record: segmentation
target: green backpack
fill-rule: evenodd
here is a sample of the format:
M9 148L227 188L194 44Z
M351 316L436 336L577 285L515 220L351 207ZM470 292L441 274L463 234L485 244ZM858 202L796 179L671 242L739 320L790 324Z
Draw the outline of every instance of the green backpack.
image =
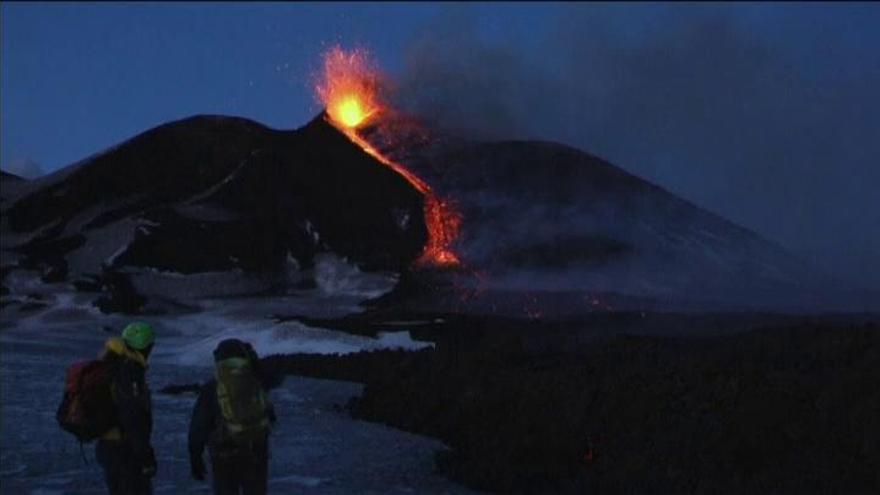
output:
M265 439L270 429L269 413L271 406L262 384L247 359L234 357L216 363L217 395L220 408L225 425L224 432L228 439L237 444L246 444Z

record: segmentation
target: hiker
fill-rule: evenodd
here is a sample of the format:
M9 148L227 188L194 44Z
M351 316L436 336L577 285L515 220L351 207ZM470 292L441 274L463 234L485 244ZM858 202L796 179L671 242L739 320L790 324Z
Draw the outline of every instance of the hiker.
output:
M104 470L106 483L110 494L140 495L152 493L152 479L156 472L156 459L151 445L152 419L151 395L145 379L147 360L153 347L155 336L152 327L146 323L134 322L125 327L120 338L111 338L106 343L100 359L111 364L111 393L115 410L116 425L100 437L96 445L96 458Z
M219 343L214 352L215 378L202 387L193 411L189 431L189 448L192 478L204 482L206 470L202 455L207 444L212 466L212 480L214 493L218 495L232 494L257 495L265 494L267 490L268 466L268 440L269 432L276 419L273 407L267 396L268 378L262 375L257 356L251 345L237 339L228 339Z

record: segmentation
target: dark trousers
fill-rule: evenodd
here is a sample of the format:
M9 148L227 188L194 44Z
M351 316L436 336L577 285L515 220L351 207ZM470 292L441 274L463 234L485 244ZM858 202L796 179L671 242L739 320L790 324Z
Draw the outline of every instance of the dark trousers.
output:
M212 463L213 485L213 491L215 495L265 495L267 491L268 467L268 450L264 447L249 451L230 453L212 453L211 459Z
M142 466L134 460L131 450L125 442L115 441L99 440L96 445L96 459L104 470L105 480L110 495L149 495L153 494L151 479L142 474Z

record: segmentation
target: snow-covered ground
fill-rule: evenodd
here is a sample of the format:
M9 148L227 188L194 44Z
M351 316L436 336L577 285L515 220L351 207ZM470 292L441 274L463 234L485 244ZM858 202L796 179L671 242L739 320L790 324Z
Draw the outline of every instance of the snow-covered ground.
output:
M3 309L0 336L0 452L0 485L4 494L104 493L101 472L95 461L93 447L86 444L84 460L76 440L58 427L54 415L62 393L65 368L75 361L93 358L107 338L116 334L130 319L98 313L85 295L60 291L43 295L51 301L46 308L25 314L9 306ZM280 309L323 317L352 311L357 299L346 295L318 294L312 297L201 300L202 312L141 318L157 327L158 341L147 375L153 394L155 424L153 438L159 465L155 486L156 493L209 493L209 485L190 480L186 436L194 395L163 395L157 392L165 385L201 382L211 376L211 352L218 341L233 336L252 342L261 355L296 352L348 352L381 347L419 347L425 344L411 341L406 332L389 333L376 339L311 328L294 322L276 324L270 316ZM354 420L338 407L360 392L360 384L290 377L271 394L280 418L272 437L269 493L467 493L465 489L432 472L434 451L445 448L440 442L378 425Z

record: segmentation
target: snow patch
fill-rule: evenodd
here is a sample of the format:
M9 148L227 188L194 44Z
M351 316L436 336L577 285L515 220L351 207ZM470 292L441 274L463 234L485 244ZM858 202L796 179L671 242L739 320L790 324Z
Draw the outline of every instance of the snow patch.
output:
M168 359L178 364L198 366L210 366L213 361L213 351L221 341L232 338L236 338L250 343L260 356L279 354L348 354L366 350L391 349L417 350L434 345L432 343L413 341L408 331L378 333L378 338L372 338L323 329L314 328L295 322L276 324L267 322L226 321L206 322L208 327L213 327L214 332L191 343L163 346L164 351L158 351L157 358Z
M346 259L330 253L324 253L315 256L315 280L319 290L326 294L359 296L366 299L377 297L391 290L397 282L397 275L387 273L383 274L367 273L362 272L357 266Z
M314 477L295 475L289 475L287 476L275 477L269 480L269 484L276 483L291 483L308 487L313 488L318 486L326 481L325 479Z
M67 259L71 269L77 273L100 273L103 266L112 266L115 262L116 258L123 254L134 240L135 230L143 224L143 221L127 218L96 229L83 231L82 235L86 236L86 242L80 247L68 254Z
M417 341L413 340L409 331L396 331L394 332L379 332L376 339L379 346L383 348L409 350L418 350L429 347L433 347L434 343Z

